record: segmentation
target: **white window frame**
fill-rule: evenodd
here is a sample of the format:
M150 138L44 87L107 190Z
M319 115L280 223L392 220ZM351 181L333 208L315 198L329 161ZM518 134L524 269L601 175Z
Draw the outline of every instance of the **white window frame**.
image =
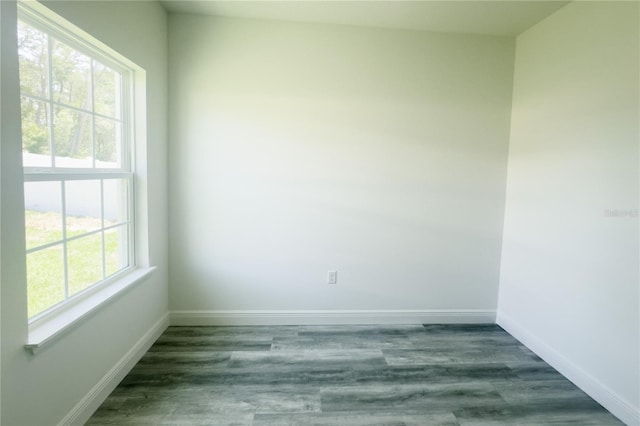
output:
M144 70L120 54L35 1L18 1L18 18L26 23L120 73L122 77L122 99L120 168L112 169L95 168L95 154L92 159L94 168L55 168L55 153L52 145L51 154L52 167L24 167L24 182L89 180L100 179L102 189L104 179L127 179L129 183L128 198L128 266L114 274L72 296L68 295L68 283L65 263L65 300L28 319L29 336L26 348L34 353L45 345L55 340L72 326L126 289L148 277L155 268L149 266L146 202L146 188L138 188L137 180L146 180L139 173L146 170L146 164L142 162L146 153L146 115L145 98L146 74ZM45 102L50 110L49 128L50 136L53 137L53 108L60 103L54 101L51 91L51 47L48 51L49 68L49 88L48 99L27 95L32 99ZM67 242L74 239L66 237L66 231L63 226L62 242L65 252ZM92 120L102 115L97 114L92 104L91 112L81 111L90 114ZM103 225L99 232L109 229ZM73 109L65 104L59 105ZM104 255L104 238L102 242Z

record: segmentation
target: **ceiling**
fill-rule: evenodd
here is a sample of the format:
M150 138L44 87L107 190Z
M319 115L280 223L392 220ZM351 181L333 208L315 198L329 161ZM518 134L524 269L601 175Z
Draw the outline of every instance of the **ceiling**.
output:
M482 0L468 1L453 0L445 1L364 1L268 1L166 0L161 2L169 12L243 18L354 25L387 28L507 36L514 36L521 33L568 3L567 1L532 1L522 0L500 1L486 1Z

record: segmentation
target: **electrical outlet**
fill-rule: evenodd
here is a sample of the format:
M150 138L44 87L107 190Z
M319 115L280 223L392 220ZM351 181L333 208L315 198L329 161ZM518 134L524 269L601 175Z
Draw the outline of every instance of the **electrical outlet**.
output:
M337 284L337 271L330 270L327 274L327 283L330 284Z

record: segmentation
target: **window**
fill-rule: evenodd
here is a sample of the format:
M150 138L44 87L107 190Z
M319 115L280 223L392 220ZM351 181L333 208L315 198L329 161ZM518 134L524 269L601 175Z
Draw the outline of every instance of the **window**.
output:
M43 318L59 307L79 299L104 285L116 280L134 267L134 176L132 164L133 132L132 112L133 70L100 48L42 16L29 6L21 5L18 26L18 47L20 71L25 208L28 312L31 323Z

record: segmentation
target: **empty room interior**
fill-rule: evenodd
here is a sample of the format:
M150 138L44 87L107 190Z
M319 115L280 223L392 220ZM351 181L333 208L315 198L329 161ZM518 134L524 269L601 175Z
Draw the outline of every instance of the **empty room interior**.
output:
M116 424L317 425L640 425L640 2L623 1L4 1L0 1L1 34L0 231L0 425Z

